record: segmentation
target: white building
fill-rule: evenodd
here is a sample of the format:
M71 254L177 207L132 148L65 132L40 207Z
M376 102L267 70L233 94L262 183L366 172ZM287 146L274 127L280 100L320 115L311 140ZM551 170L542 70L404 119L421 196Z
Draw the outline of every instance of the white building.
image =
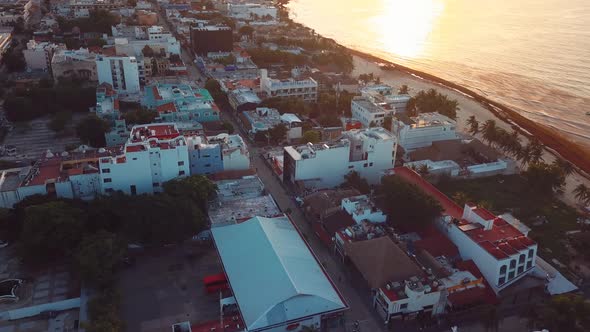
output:
M361 122L364 127L377 126L382 126L382 125L386 116L392 116L396 111L390 107L386 105L380 105L376 104L369 99L364 97L354 97L351 102L351 107L352 117L357 120Z
M313 102L317 101L317 95L318 83L313 78L301 79L295 79L291 78L286 80L282 80L270 78L266 69L261 69L260 71L261 75L260 82L261 91L265 92L268 97L274 97L297 98L303 99L305 101Z
M461 169L459 164L452 160L433 161L428 159L426 160L422 160L404 163L404 166L410 168L418 170L425 165L428 169L428 174L439 175L446 174L452 176L459 176Z
M147 46L151 48L156 54L161 54L168 58L171 54L180 55L180 51L181 47L180 43L171 33L160 26L151 26L147 28L135 26L133 30L129 27L121 26L115 26L111 28L113 32L115 49L117 54L123 54L132 55L138 57L143 57L142 51Z
M485 209L466 203L460 221L448 215L439 221L440 230L459 248L462 259L472 259L476 264L492 288L496 293L532 272L535 266L535 261L537 250L537 244L514 226L502 218L494 215Z
M60 78L67 77L73 77L85 79L92 81L97 81L96 54L90 53L88 49L81 48L78 50L58 50L53 56L51 63L52 74L55 81L57 82Z
M218 144L221 146L221 150L223 165L223 171L245 170L250 168L250 155L246 145L242 137L239 135L218 134L220 135L206 137L209 144Z
M96 59L97 74L99 84L104 83L109 83L119 94L136 94L140 92L139 73L137 59L133 56L105 56L99 55Z
M159 124L140 125L132 127L130 140L124 145L122 153L116 156L100 158L100 176L102 188L102 193L110 193L119 190L131 195L148 193L161 192L163 183L176 178L188 176L190 173L188 148L185 137L181 135L174 124L166 123Z
M397 134L399 138L399 144L403 147L405 151L410 151L415 149L432 145L432 142L444 140L454 140L459 139L456 133L456 121L438 113L421 113L418 116L401 120L394 119L392 126L392 132Z
M231 303L238 306L244 325L244 331L300 331L306 326L320 329L332 319L340 319L340 314L348 308L346 303L321 265L287 216L273 218L256 217L241 223L211 229L212 234L233 296L221 299L221 303Z
M30 40L27 44L27 49L23 50L24 57L27 64L27 68L33 70L38 70L51 71L51 64L54 53L58 52L61 50L66 50L65 45L61 44L56 44L48 42L41 42L39 43L34 40Z
M283 180L294 184L298 181L302 181L306 186L318 188L327 188L334 187L344 182L344 176L353 171L357 172L371 184L379 183L384 171L393 167L393 154L394 138L392 134L383 128L370 128L361 130L353 130L342 133L342 138L334 142L314 144L309 143L301 146L289 146L284 148L284 169Z
M302 122L296 114L290 113L283 113L280 118L282 123L286 125L288 129L287 136L287 140L297 139L302 137Z
M395 113L404 113L406 110L407 104L411 97L406 94L395 94L392 87L388 85L384 84L377 84L375 85L369 85L363 86L360 90L361 96L368 99L372 102L381 106L395 111Z
M372 223L383 223L386 221L387 217L381 210L377 208L367 195L360 195L342 199L341 208L347 212L354 219L357 224L360 224L364 219Z
M238 19L242 20L246 20L269 19L276 20L277 16L277 9L275 6L253 3L229 3L228 8L229 16Z

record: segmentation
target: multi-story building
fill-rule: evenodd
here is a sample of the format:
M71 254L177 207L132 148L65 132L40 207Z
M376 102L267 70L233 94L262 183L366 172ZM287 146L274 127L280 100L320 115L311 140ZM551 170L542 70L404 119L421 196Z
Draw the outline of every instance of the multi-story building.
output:
M230 52L233 48L233 37L232 28L225 26L214 26L210 25L208 26L201 24L196 27L192 27L190 30L190 38L192 51L198 55L206 55L210 52Z
M437 221L438 229L451 240L458 248L462 258L466 260L473 260L489 284L496 293L509 286L532 272L536 264L537 244L529 238L526 230L513 225L514 221L495 216L487 210L468 203L462 208L413 171L404 167L400 167L393 170L395 174L412 183L416 184L427 193L437 199L445 210L445 215Z
M219 135L206 137L209 144L218 144L221 148L221 154L223 167L223 171L233 171L246 170L250 168L250 155L246 145L242 137L238 135L219 134Z
M259 107L251 111L244 111L238 114L238 118L246 131L252 136L259 132L264 132L283 124L287 129L286 138L290 140L292 139L301 138L302 134L302 122L295 114L287 113L281 115L276 109L263 107Z
M42 42L38 43L33 39L27 43L27 48L23 52L25 60L27 64L27 68L33 70L41 70L51 72L52 59L55 53L59 52L61 50L66 50L65 45L61 44L56 44L48 42Z
M160 55L164 57L168 57L173 54L180 55L180 51L181 47L180 43L171 33L160 26L151 26L146 28L134 27L133 34L129 33L125 26L116 26L111 28L114 36L119 36L114 38L114 43L117 54L121 54L132 55L137 57L144 56L143 52L144 48L149 47L156 55Z
M206 137L200 136L195 136L187 138L189 149L190 170L191 174L213 174L223 171L223 161L222 146L217 143L209 143Z
M253 90L246 88L238 88L228 92L228 100L230 105L236 112L240 112L252 110L256 108L261 102L261 100Z
M432 145L432 142L446 140L455 140L459 139L456 133L456 121L438 113L422 113L417 116L412 118L402 117L398 120L394 119L392 125L392 131L399 139L399 144L403 147L405 151L409 151Z
M142 104L149 109L158 111L158 118L160 121L175 122L204 122L219 121L220 111L210 94L206 89L194 89L190 86L186 84L170 84L157 83L146 86Z
M85 79L89 81L98 81L96 59L96 54L90 53L88 49L81 49L77 50L58 50L53 56L51 63L53 77L56 82L61 78L78 78Z
M137 59L133 56L107 56L99 55L96 59L97 74L99 83L107 83L113 86L116 91L121 94L136 94L140 92L139 73Z
M392 134L383 128L368 128L370 129L346 131L342 133L342 138L336 141L316 144L309 143L301 146L288 146L284 148L284 166L283 181L294 184L300 181L307 187L324 188L334 187L344 182L344 176L353 171L358 172L360 176L367 179L369 183L375 184L379 182L384 172L393 166L393 154L394 138Z
M268 5L253 3L229 3L227 6L230 17L241 20L256 20L260 19L265 20L275 20L277 17L277 7Z
M164 123L160 124L139 125L132 128L130 137L118 156L99 158L101 189L103 194L119 191L132 195L148 193L161 192L163 183L176 178L188 176L190 173L188 148L186 139L180 133L174 124Z
M266 93L268 97L274 97L297 98L303 99L304 101L313 102L317 101L317 97L318 83L313 78L299 79L292 79L282 80L270 78L266 69L261 69L260 71L261 75L260 82L261 91Z
M365 97L354 97L351 102L351 107L352 117L362 123L363 127L367 127L382 126L386 116L392 116L396 111L386 105L380 105L376 104L369 99Z
M407 94L395 94L392 87L388 85L382 84L378 84L372 85L363 86L360 90L362 97L369 99L370 101L387 109L393 110L397 114L406 112L407 104L411 97Z

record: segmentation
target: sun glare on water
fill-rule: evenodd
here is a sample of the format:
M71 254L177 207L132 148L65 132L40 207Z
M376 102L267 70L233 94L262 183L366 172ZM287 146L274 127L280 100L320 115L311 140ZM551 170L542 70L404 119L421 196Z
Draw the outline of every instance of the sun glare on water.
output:
M445 6L443 0L385 0L383 13L372 20L375 28L381 37L380 40L385 50L405 58L415 58L419 57L424 53L428 38L432 31L437 20L443 12Z

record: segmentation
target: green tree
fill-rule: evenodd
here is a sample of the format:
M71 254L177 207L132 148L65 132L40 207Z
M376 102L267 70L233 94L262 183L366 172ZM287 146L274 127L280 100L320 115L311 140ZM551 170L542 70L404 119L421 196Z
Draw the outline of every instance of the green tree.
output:
M89 115L83 120L79 123L76 129L77 135L84 144L88 144L94 147L104 147L106 144L104 134L110 130L110 126L109 123L101 119L95 115Z
M24 55L22 50L17 50L10 48L2 57L2 63L6 68L10 72L20 72L25 70L26 66Z
M85 216L83 211L68 204L62 201L55 201L38 205L30 206L25 209L25 213L22 232L19 240L21 256L26 260L35 261L44 261L59 257L66 257L71 254L73 249L77 247L82 236L85 222Z
M222 127L229 135L233 134L235 130L233 125L229 122L226 121L222 122Z
M205 89L208 90L215 101L216 102L222 105L226 104L227 102L227 96L225 92L221 89L221 86L217 80L213 79L210 79L206 81L205 85Z
M273 143L280 144L286 137L286 135L288 131L288 129L286 125L281 123L271 128L268 132L269 138Z
M529 165L527 169L522 174L526 181L531 194L545 196L550 196L555 191L561 191L565 181L565 176L561 170L553 165L551 165L541 162L537 162Z
M386 176L382 178L381 185L377 191L379 197L377 200L382 209L393 223L399 225L407 225L420 228L432 223L436 217L440 215L443 210L439 203L434 198L427 194L415 185L407 182L396 176Z
M421 91L415 96L410 99L414 100L408 104L409 110L414 113L433 112L437 112L452 119L456 119L456 113L458 109L458 100L449 99L447 95L443 95L434 89L430 89L427 91Z
M120 294L112 289L108 288L102 290L88 302L88 308L89 322L82 322L82 326L89 332L121 332L125 330L125 323L119 318L120 306Z
M355 171L351 171L346 175L344 176L345 180L343 186L352 188L357 189L360 193L364 194L368 194L370 191L370 186L367 180L366 179L361 177L359 173Z
M149 110L144 108L139 108L132 111L129 111L123 114L123 118L125 119L126 124L130 125L139 124L146 124L153 123L158 114L156 111Z
M561 170L564 175L567 176L571 175L574 171L574 168L572 164L566 160L558 157L553 161L552 165L557 168Z
M142 53L144 57L148 57L151 58L155 56L155 52L154 51L149 45L145 45L142 50Z
M106 46L106 41L104 39L100 38L94 38L87 41L87 46L90 47L103 47L105 44Z
M398 94L401 95L405 95L409 93L409 89L407 85L403 84L403 86L402 84L398 90Z
M496 142L498 134L497 128L496 121L491 119L484 122L484 123L481 128L483 139L485 141L490 145L492 145Z
M590 205L590 188L589 188L584 184L580 184L576 186L576 187L573 191L574 196L580 203Z
M452 197L452 200L456 203L461 206L464 206L466 203L471 201L471 198L464 192L455 192Z
M126 247L122 240L113 234L103 231L99 231L84 238L78 248L75 255L76 263L83 279L87 282L95 286L105 286L110 284L115 281L115 270L122 260L126 252Z
M472 135L477 135L475 134L479 133L479 122L474 115L471 115L466 121L466 123L469 129L468 128L468 132Z
M309 130L304 133L301 140L304 143L319 143L321 138L320 133L317 131L313 130Z
M216 197L217 190L217 186L206 177L201 175L193 175L188 177L172 180L163 184L164 192L172 197L189 199L193 203L200 207L204 211L206 211L208 203L210 200Z
M71 121L72 117L72 113L67 111L63 111L56 113L52 118L48 125L51 130L57 132L63 131L68 123Z
M384 128L387 130L391 131L392 129L393 117L391 116L386 116L384 119L382 126Z

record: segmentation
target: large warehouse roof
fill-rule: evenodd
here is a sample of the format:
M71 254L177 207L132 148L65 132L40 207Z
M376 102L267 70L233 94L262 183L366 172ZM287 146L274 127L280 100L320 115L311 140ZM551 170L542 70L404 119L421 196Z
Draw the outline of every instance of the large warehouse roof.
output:
M230 284L246 325L250 331L318 314L346 309L346 305L289 219L285 216L274 218L255 217L242 223L223 227L212 228L212 233Z

